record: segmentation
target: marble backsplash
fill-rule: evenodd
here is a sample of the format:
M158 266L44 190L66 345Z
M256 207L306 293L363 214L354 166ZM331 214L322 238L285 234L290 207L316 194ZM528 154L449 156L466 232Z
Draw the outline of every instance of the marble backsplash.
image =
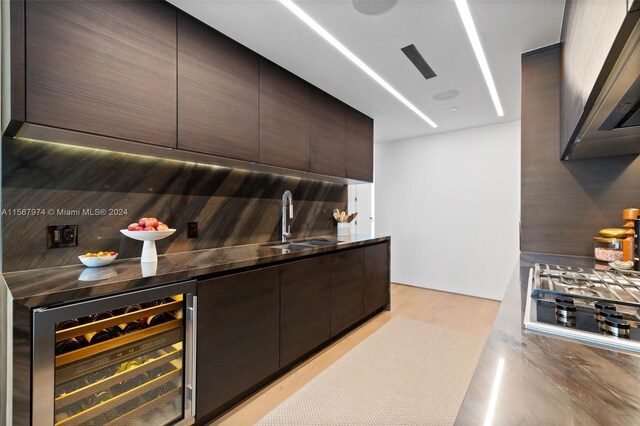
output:
M142 243L123 236L119 231L140 217L153 216L178 230L172 237L157 242L158 254L171 253L280 240L281 194L288 189L293 193L295 219L290 221L293 238L336 233L336 229L332 214L334 207L345 211L347 204L347 185L338 184L216 167L42 142L17 141L4 139L2 150L2 206L3 272L78 264L77 255L90 251L117 251L120 258L140 257ZM78 247L47 249L47 225L78 225ZM187 222L198 222L198 239L187 239Z

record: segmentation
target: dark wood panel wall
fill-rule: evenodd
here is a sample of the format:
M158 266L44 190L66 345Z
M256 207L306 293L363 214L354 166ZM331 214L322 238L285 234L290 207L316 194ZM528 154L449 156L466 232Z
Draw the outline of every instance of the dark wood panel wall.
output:
M347 185L337 184L215 167L67 146L51 143L13 141L4 139L2 145L3 208L8 210L22 208L54 209L54 215L5 215L2 222L4 271L9 271L78 264L77 255L90 251L111 250L119 252L119 258L139 257L142 244L122 236L118 231L139 218L154 215L179 230L174 235L157 243L159 253L172 253L209 248L280 240L281 193L288 189L292 191L294 200L294 216L291 227L294 238L336 233L333 208L347 209ZM79 247L46 249L46 225L62 225L79 224ZM126 214L92 216L83 214L82 209L124 209ZM187 239L186 224L191 221L199 222L199 238Z
M560 126L560 46L554 46L522 56L521 142L521 250L529 252L593 256L593 238L599 229L607 227L617 227L623 224L621 216L623 208L640 206L640 157L625 156L561 162L558 155L561 131Z

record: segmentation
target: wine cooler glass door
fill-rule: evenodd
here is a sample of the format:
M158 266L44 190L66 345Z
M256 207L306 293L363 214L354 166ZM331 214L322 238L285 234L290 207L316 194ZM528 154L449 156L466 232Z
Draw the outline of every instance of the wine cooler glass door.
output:
M33 351L32 424L63 426L88 425L187 425L195 423L195 347L197 316L197 301L195 280L62 306L37 308L33 313Z

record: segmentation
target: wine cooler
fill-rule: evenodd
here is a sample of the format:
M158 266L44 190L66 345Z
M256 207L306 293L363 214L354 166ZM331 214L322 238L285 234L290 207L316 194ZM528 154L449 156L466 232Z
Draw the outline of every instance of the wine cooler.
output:
M33 314L33 367L32 424L62 426L93 425L189 425L195 421L195 346L197 315L197 302L195 281L189 281L61 306L34 309Z

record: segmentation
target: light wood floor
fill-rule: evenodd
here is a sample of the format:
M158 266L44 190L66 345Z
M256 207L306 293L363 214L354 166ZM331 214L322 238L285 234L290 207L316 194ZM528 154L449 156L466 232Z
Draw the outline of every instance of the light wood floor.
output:
M348 334L295 368L217 420L212 425L252 425L290 396L395 316L401 316L432 324L462 333L482 337L488 336L499 306L499 302L467 296L402 285L391 284L391 311L382 313Z

